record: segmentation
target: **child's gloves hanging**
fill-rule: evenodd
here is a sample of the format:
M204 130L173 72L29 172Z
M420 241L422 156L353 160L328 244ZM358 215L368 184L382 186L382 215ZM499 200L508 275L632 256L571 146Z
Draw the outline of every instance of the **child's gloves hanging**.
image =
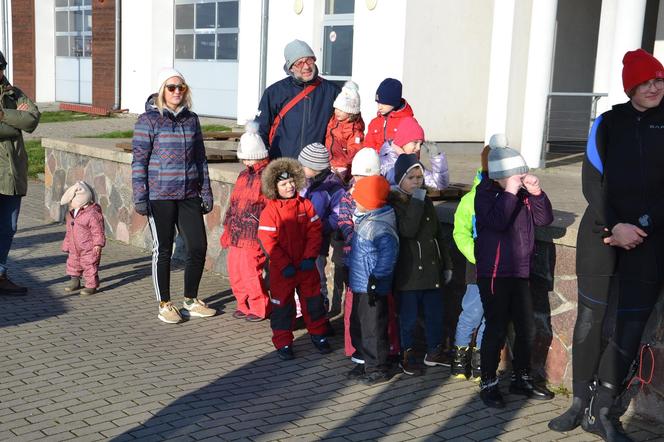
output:
M443 270L443 281L445 285L449 284L451 281L453 275L453 271L449 269L445 270Z
M286 278L291 278L295 276L296 271L295 267L292 264L288 264L281 272L283 277Z
M134 208L136 212L137 213L142 216L147 216L148 214L148 203L145 201L141 201L134 204Z
M305 258L300 264L299 269L302 271L312 271L315 265L315 258Z

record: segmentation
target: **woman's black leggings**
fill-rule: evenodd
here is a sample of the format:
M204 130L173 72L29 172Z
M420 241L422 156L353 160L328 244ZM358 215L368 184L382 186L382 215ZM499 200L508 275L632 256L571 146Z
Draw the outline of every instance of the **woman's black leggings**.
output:
M201 198L192 198L184 200L168 200L150 201L150 211L148 217L149 224L153 239L153 253L152 268L153 282L157 299L164 302L170 301L170 285L171 259L176 226L185 243L186 254L184 276L184 297L196 298L204 266L207 248L207 239L201 206Z

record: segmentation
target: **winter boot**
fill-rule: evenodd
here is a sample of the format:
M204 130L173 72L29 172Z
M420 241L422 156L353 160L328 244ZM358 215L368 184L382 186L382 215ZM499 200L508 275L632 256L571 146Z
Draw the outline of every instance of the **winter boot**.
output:
M543 400L550 400L554 398L554 393L549 390L544 386L540 386L536 385L533 379L529 374L528 370L522 369L514 369L511 376L511 383L509 389L510 393L515 394L523 395L530 399Z
M474 348L470 357L471 377L472 378L478 381L481 377L481 355L480 348Z
M81 284L80 277L71 277L69 284L64 288L65 292L70 292L78 290L81 288Z
M416 361L413 349L408 349L403 352L399 365L399 366L405 374L412 376L419 376L423 374L422 366Z
M559 432L565 432L573 430L580 425L584 414L589 402L590 394L590 382L583 381L585 382L574 382L573 385L574 394L571 407L561 415L551 420L548 424L549 429Z
M470 348L465 346L462 347L456 346L453 350L453 361L451 367L451 375L456 378L461 379L468 379L470 376L470 357L471 355Z
M503 408L506 406L499 388L499 380L495 377L490 378L486 378L481 380L480 385L480 397L486 406L490 408Z
M27 288L18 285L14 283L5 275L0 275L0 295L17 296L27 295Z
M633 440L620 431L611 419L610 411L617 393L617 388L609 384L603 383L599 382L591 385L591 394L588 407L582 419L581 426L586 431L600 436L604 441L611 442L630 442Z

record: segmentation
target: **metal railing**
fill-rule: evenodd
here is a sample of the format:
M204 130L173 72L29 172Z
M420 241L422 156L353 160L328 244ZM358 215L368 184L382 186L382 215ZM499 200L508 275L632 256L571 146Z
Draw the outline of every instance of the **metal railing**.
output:
M542 151L542 159L544 160L546 154L551 152L568 153L582 151L585 147L589 131L596 117L597 103L600 98L608 96L608 93L553 92L548 95Z

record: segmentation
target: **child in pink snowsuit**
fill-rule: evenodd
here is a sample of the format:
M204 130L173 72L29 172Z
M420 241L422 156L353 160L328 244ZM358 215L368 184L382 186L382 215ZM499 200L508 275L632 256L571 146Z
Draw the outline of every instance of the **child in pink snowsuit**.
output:
M69 210L66 217L66 233L62 247L63 251L69 253L66 265L66 272L72 278L70 283L64 291L75 291L81 287L80 277L83 276L85 280L85 286L80 294L87 295L94 294L99 286L98 272L102 248L105 244L104 219L100 206L94 200L92 189L88 184L82 181L78 181L65 192L61 200L61 205L69 205Z

